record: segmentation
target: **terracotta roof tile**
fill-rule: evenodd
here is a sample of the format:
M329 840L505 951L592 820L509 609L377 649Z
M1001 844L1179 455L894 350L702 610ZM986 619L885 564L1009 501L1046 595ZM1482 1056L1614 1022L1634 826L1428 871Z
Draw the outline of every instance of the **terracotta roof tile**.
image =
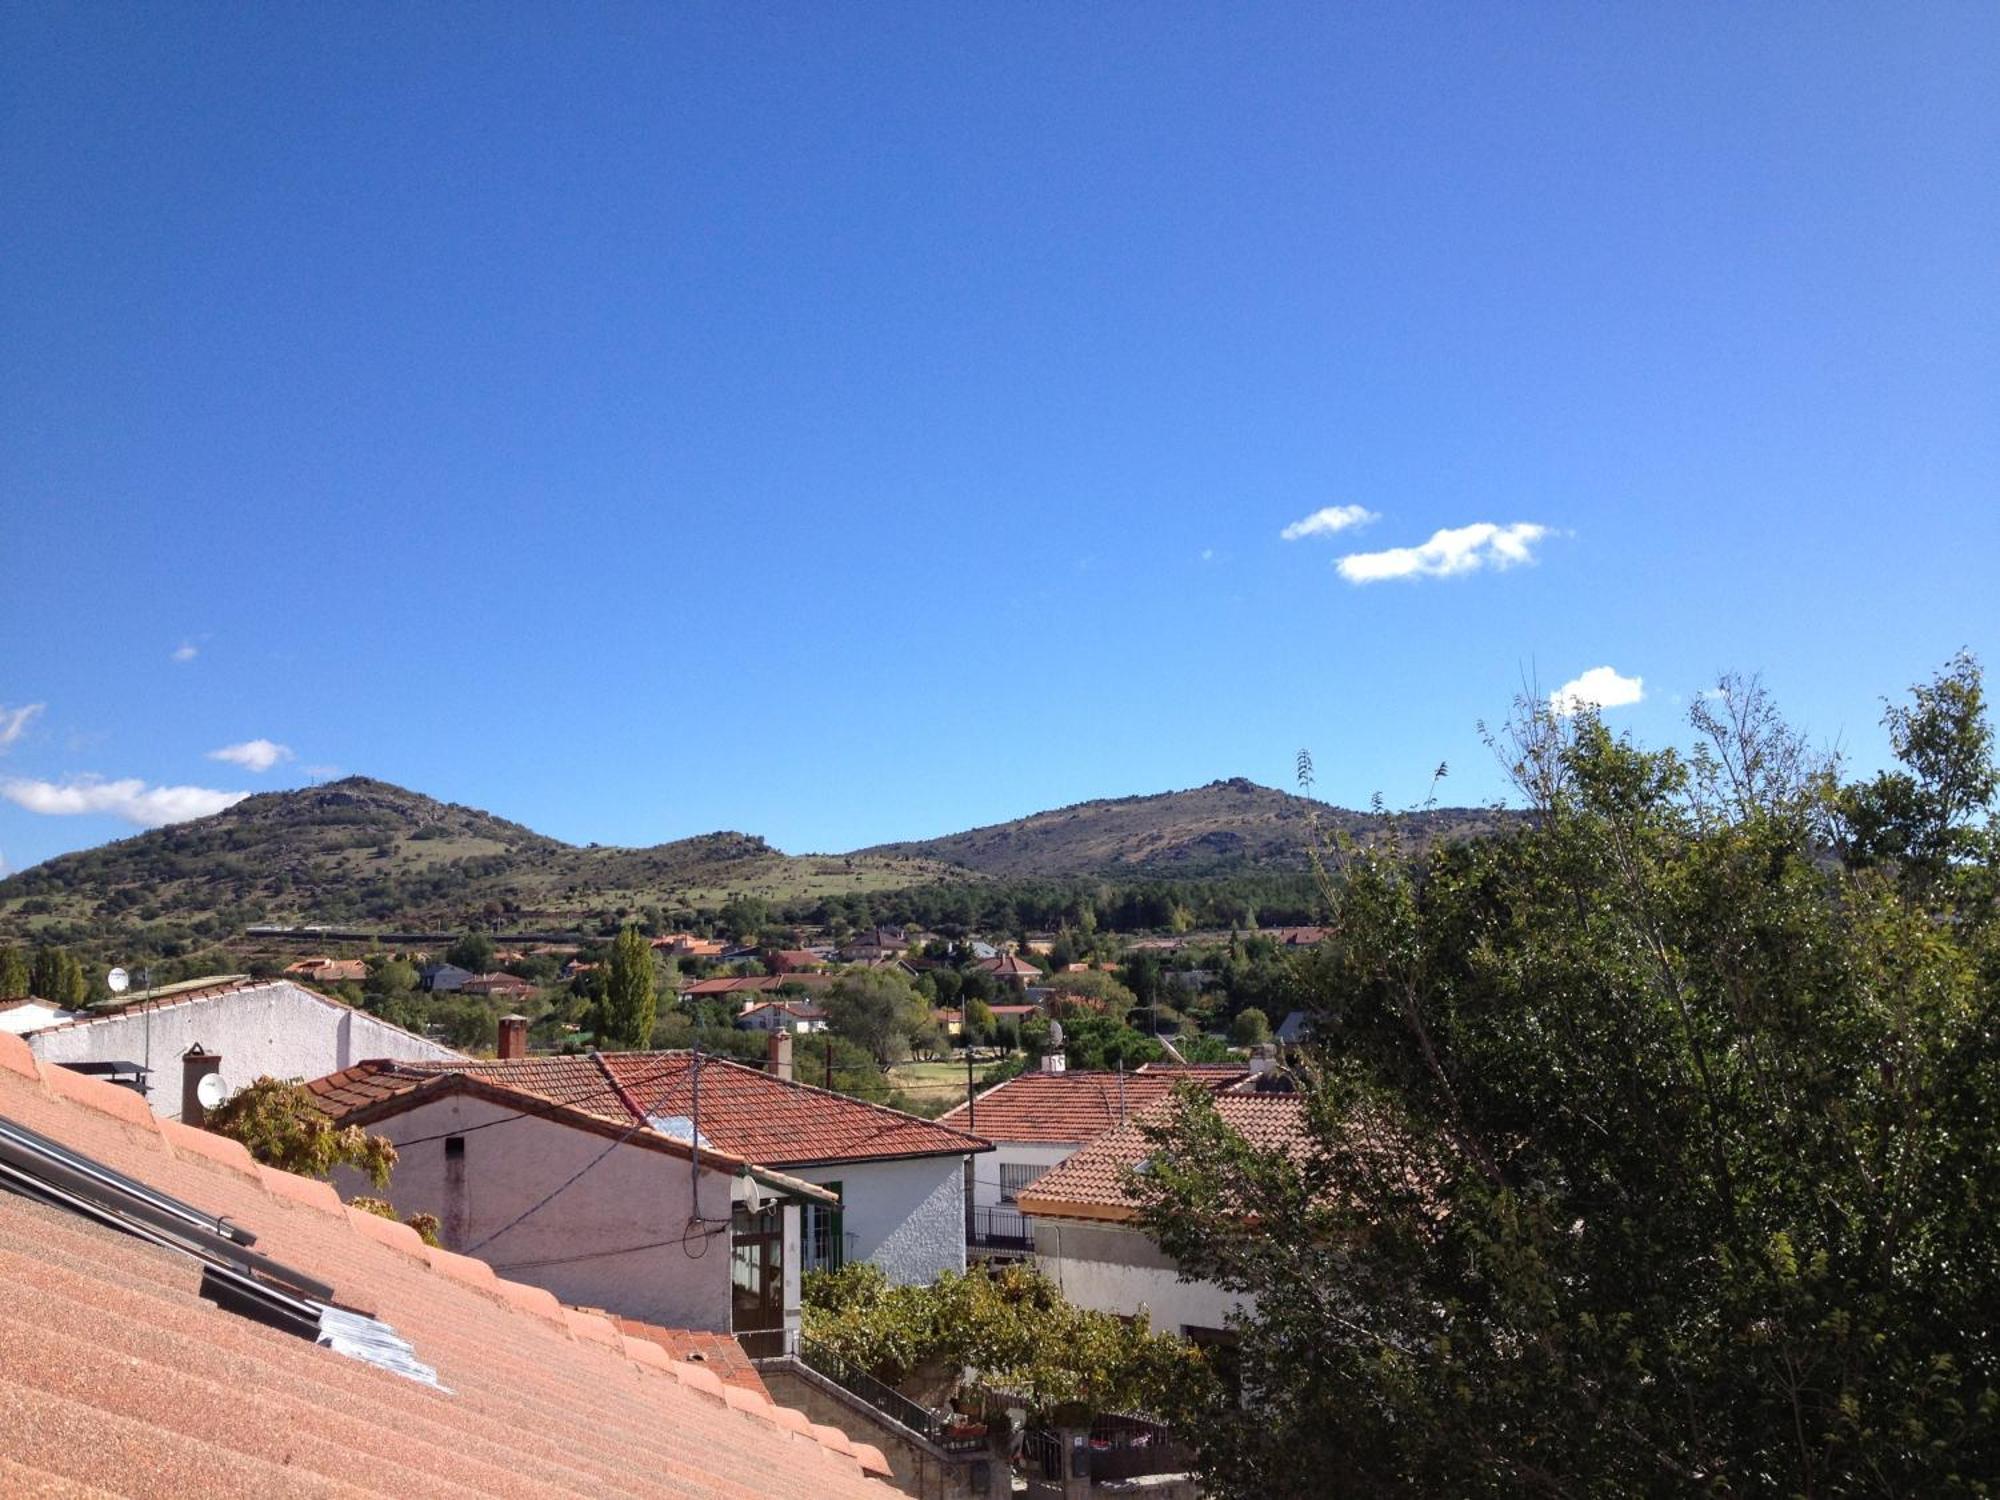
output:
M1122 1182L1124 1172L1141 1164L1154 1150L1141 1131L1143 1122L1162 1119L1171 1105L1164 1097L1137 1117L1097 1138L1019 1192L1019 1208L1024 1214L1113 1219L1131 1218L1136 1210ZM1241 1095L1222 1093L1213 1100L1224 1121L1254 1146L1304 1152L1309 1141L1304 1122L1304 1100L1296 1094Z
M939 1124L972 1130L993 1141L1074 1144L1091 1141L1139 1111L1166 1097L1183 1078L1191 1076L1206 1087L1219 1087L1247 1076L1247 1069L1224 1073L1137 1072L1124 1075L1100 1071L1026 1072L976 1096L971 1105L961 1105L939 1117Z
M703 1057L700 1076L701 1134L720 1153L773 1171L804 1165L976 1152L989 1149L987 1140L896 1110L776 1077L726 1060ZM683 1052L593 1054L447 1062L368 1062L307 1085L334 1119L375 1120L415 1103L415 1091L437 1079L462 1078L500 1095L549 1101L624 1129L642 1116L692 1116L695 1112L692 1053Z
M0 1068L0 1113L184 1201L254 1229L262 1250L332 1284L340 1301L373 1309L439 1371L436 1391L221 1310L198 1297L199 1272L193 1260L26 1198L0 1193L0 1491L9 1495L450 1497L811 1496L829 1499L891 1494L866 1477L862 1450L812 1437L741 1388L734 1410L701 1393L698 1365L667 1371L634 1359L600 1316L532 1317L512 1304L528 1289L497 1281L487 1291L435 1270L429 1257L383 1246L350 1219L303 1206L275 1172L249 1176L198 1151L168 1151L165 1133L104 1110L98 1092L57 1093L12 1066ZM0 1034L1 1062L23 1044Z

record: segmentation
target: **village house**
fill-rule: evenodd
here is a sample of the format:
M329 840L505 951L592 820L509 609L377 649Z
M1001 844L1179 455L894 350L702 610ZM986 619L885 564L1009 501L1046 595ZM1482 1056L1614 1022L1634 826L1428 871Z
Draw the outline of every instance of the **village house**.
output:
M850 962L867 963L887 958L899 958L909 950L911 943L905 929L889 926L878 926L855 934L840 949L840 956Z
M459 986L459 993L475 997L498 997L510 999L521 999L531 997L537 992L537 986L530 981L508 973L498 971L474 976Z
M826 1031L828 1024L827 1012L811 1002L781 1001L749 1002L733 1023L740 1029L773 1032L786 1031L796 1034L809 1034Z
M224 976L154 990L149 998L56 1020L25 1033L30 1050L49 1061L97 1072L117 1071L132 1081L153 1111L175 1120L191 1114L188 1098L204 1074L218 1073L227 1094L263 1076L285 1079L314 1078L375 1056L416 1062L457 1060L459 1053L289 980Z
M772 1035L770 1071L683 1051L526 1057L524 1025L503 1023L499 1058L440 1064L365 1063L309 1085L338 1124L358 1123L398 1144L400 1160L388 1194L400 1212L438 1212L447 1242L571 1300L678 1326L743 1330L745 1323L720 1321L712 1287L697 1295L676 1288L688 1278L677 1225L693 1221L688 1166L665 1167L645 1154L699 1158L709 1169L776 1179L802 1206L796 1254L769 1249L792 1274L861 1259L876 1263L896 1282L926 1282L965 1265L963 1180L968 1159L989 1149L982 1139L898 1111L814 1088L791 1078L791 1034ZM563 1190L563 1211L508 1229L509 1209L558 1187L609 1131L622 1165Z
M1205 1087L1220 1089L1249 1078L1247 1068L1193 1072L1170 1070L1123 1073L1061 1069L1059 1052L1043 1059L1043 1069L1024 1073L984 1091L941 1116L938 1123L979 1136L993 1145L992 1153L977 1160L970 1192L967 1244L976 1254L1025 1254L1033 1245L1030 1229L1019 1208L1019 1196L1030 1184L1133 1114L1164 1099L1183 1078L1192 1077Z
M368 966L364 959L337 959L322 956L303 959L285 967L285 974L325 984L364 981L368 976Z
M770 949L763 952L762 961L769 974L778 975L822 972L829 967L829 960L822 954L807 949Z
M856 1500L897 1494L875 1480L892 1472L880 1450L771 1402L756 1372L702 1336L563 1306L545 1290L497 1277L487 1264L423 1244L411 1228L344 1206L328 1184L258 1166L238 1143L148 1113L130 1092L34 1058L20 1038L0 1034L0 1142L15 1191L0 1193L0 1295L10 1329L0 1356L0 1490L10 1495L407 1497L493 1495L633 1500L665 1494L728 1494L750 1500Z
M1160 1100L1104 1134L1022 1189L1017 1206L1031 1223L1036 1263L1076 1305L1128 1317L1146 1313L1155 1328L1203 1342L1228 1342L1230 1321L1256 1304L1209 1282L1187 1278L1138 1223L1138 1208L1126 1186L1128 1172L1143 1171L1152 1150L1141 1128L1148 1119L1161 1118L1168 1104ZM1223 1120L1253 1145L1302 1152L1307 1144L1303 1099L1296 1094L1221 1092L1213 1100Z
M427 992L443 994L456 992L476 976L470 971L446 961L428 965L419 970L419 982L422 989Z
M53 1002L30 996L0 1000L0 1030L18 1035L44 1028L58 1021L71 1019L76 1013L63 1008Z
M774 994L782 990L815 990L832 984L838 976L806 973L785 975L726 976L702 980L684 980L678 993L682 1001Z
M979 961L976 967L1003 983L1019 989L1041 984L1046 977L1040 968L1015 954L999 954Z

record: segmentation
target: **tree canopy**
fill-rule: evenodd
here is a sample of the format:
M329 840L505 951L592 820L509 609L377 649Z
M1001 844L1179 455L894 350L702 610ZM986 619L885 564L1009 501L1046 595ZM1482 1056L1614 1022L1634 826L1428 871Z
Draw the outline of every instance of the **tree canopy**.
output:
M1518 833L1433 851L1420 866L1388 849L1331 851L1329 940L1300 963L1320 1051L1306 1070L1311 1147L1302 1159L1250 1147L1193 1097L1159 1131L1149 1172L1133 1180L1150 1230L1184 1270L1257 1298L1239 1350L1250 1406L1210 1399L1183 1410L1215 1495L1983 1495L2000 1485L2000 1072L2000 986L1992 745L1977 668L1963 657L1888 716L1899 768L1850 788L1783 723L1757 684L1735 681L1696 717L1699 751L1651 751L1530 702L1497 741L1535 813Z

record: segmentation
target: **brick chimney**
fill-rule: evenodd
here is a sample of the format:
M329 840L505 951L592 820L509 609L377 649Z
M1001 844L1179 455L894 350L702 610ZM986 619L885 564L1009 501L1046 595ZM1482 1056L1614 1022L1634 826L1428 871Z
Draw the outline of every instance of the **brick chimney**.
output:
M789 1030L777 1030L770 1033L768 1041L768 1059L767 1072L784 1081L792 1081L794 1076L793 1063L793 1039Z
M185 1123L199 1127L205 1122L205 1109L200 1099L199 1090L202 1081L211 1074L219 1073L222 1061L219 1054L206 1052L197 1042L182 1055L183 1071L180 1118Z
M517 1059L527 1057L528 1018L518 1014L510 1014L499 1018L496 1053L499 1059Z

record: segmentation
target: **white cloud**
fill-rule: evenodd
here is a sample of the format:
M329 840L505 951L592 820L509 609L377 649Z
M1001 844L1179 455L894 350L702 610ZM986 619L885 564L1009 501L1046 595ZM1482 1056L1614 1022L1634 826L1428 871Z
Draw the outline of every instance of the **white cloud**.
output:
M207 758L235 764L254 772L265 772L278 764L293 759L293 751L288 747L263 738L225 746L207 753Z
M46 705L42 703L33 703L10 709L0 706L0 751L11 746L22 737L30 723L44 711Z
M191 642L183 641L171 654L170 658L173 662L183 664L194 660L199 654L198 647Z
M1378 519L1379 515L1357 504L1323 508L1283 528L1280 534L1284 541L1293 541L1318 536L1331 536L1346 529L1363 526Z
M1357 584L1411 577L1444 577L1477 571L1488 566L1498 570L1533 561L1532 548L1549 533L1547 527L1529 522L1502 526L1492 523L1474 523L1463 527L1441 529L1422 545L1346 555L1337 561L1338 570L1349 582Z
M1609 665L1589 669L1550 694L1551 709L1559 716L1569 716L1585 710L1620 707L1638 703L1643 700L1643 678L1622 676Z
M60 784L42 780L15 778L0 781L0 796L33 813L56 816L83 815L111 815L143 827L155 827L217 813L251 794L186 786L149 786L137 777L108 781L86 775Z

